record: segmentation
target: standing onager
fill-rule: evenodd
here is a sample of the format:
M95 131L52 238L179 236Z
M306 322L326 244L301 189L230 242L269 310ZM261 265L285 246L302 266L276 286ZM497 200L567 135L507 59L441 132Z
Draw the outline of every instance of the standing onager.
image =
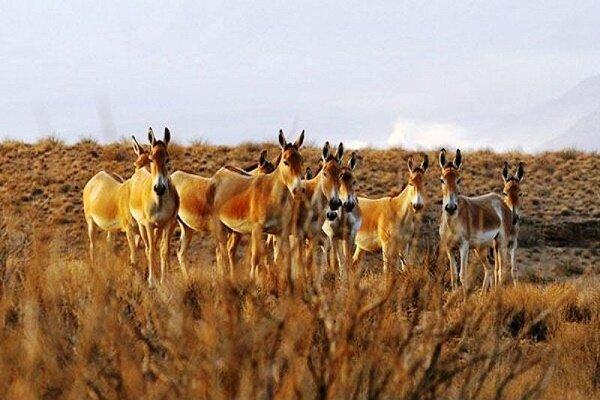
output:
M525 172L523 162L519 162L517 170L514 176L509 175L508 161L505 161L503 166L502 175L504 182L503 193L505 204L511 209L511 225L510 234L508 240L508 246L510 255L511 273L511 278L515 284L518 279L518 270L516 264L516 250L518 246L518 237L520 225L520 199L521 195L520 186L524 178ZM495 279L497 284L502 284L503 275L501 270L495 270Z
M339 194L342 171L341 165L344 149L343 144L339 143L336 154L331 152L330 143L326 142L322 150L322 156L319 169L313 177L302 182L305 190L305 195L298 210L296 235L295 239L301 248L300 255L306 268L312 267L314 255L326 238L322 229L325 219L334 219L338 217L336 212L343 204ZM302 245L308 242L307 249ZM303 255L307 255L305 261Z
M294 143L288 143L282 131L279 131L279 141L281 148L280 161L272 173L258 176L240 173L237 169L223 166L211 179L211 187L209 191L214 234L218 244L218 263L222 263L226 252L227 234L229 230L242 234L251 234L251 277L255 278L263 250L263 233L277 234L277 240L287 250L292 227L294 198L302 193L302 158L299 151L304 139L304 130ZM232 254L229 254L231 276L233 275Z
M171 180L176 189L180 199L180 204L178 212L179 224L181 230L180 247L177 254L182 271L187 275L187 251L194 232L206 232L210 231L211 216L208 193L212 179L181 171L176 171L171 176ZM275 168L273 164L266 159L266 150L263 150L260 155L259 162L249 168L252 175L260 175L273 172ZM227 245L228 249L231 249L231 253L235 253L240 237L238 233L232 233Z
M274 163L267 159L267 150L263 149L260 154L258 162L243 168L244 171L249 173L252 175L256 175L269 174L275 170L276 166L279 162L279 156Z
M138 171L131 177L131 191L129 203L129 207L131 214L138 224L142 238L146 247L146 254L148 262L148 285L153 286L153 268L157 244L160 240L161 283L169 265L169 259L170 239L176 223L179 204L179 197L175 188L170 179L168 171L169 156L167 148L170 138L170 131L166 127L163 141L157 140L150 127L148 135L151 146L149 158L150 162L150 173L144 169Z
M430 163L426 153L420 166L414 166L411 158L409 158L407 164L409 172L408 183L401 193L393 197L386 197L375 199L371 199L359 197L358 202L362 215L362 223L356 237L356 248L353 259L354 265L360 261L365 251L370 252L382 251L383 259L383 271L387 272L389 265L396 265L399 255L403 268L405 267L405 259L408 255L414 237L420 224L423 209L425 205L424 194L424 176Z
M361 225L361 211L358 205L358 201L354 189L355 180L353 174L357 161L355 152L352 152L347 165L342 168L340 176L340 194L343 205L337 212L337 218L332 220L328 218L324 223L322 228L329 240L330 251L329 258L330 267L334 267L336 258L339 265L340 274L345 276L346 270L351 263L352 251L357 233Z
M104 171L100 171L87 182L83 190L83 203L84 213L87 224L90 243L90 258L93 264L94 259L95 237L96 227L107 232L107 242L111 244L112 233L116 231L125 231L130 252L130 264L136 264L136 248L134 234L135 223L129 211L129 198L131 178L121 183L108 173ZM149 154L133 139L133 148L137 158L134 164L137 171L150 163Z
M504 202L501 196L495 193L491 193L474 197L463 196L459 194L460 168L462 161L461 151L457 149L454 161L446 161L446 149L442 149L439 156L439 162L441 169L441 178L443 198L441 224L439 229L440 239L440 251L445 251L450 263L451 281L453 288L456 287L456 276L458 272L453 250L458 247L460 254L460 279L464 292L468 292L467 271L469 251L470 246L474 247L480 260L484 264L485 272L482 287L483 291L492 285L492 278L490 273L485 250L493 243L496 271L501 271L502 261L502 256L506 251L512 225L512 214L510 209Z

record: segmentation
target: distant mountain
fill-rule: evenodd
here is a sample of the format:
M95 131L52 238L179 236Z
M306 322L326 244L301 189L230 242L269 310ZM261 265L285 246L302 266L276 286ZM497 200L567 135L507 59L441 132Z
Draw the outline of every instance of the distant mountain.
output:
M497 129L515 142L524 143L529 150L556 150L564 148L574 148L582 150L595 151L600 150L600 75L594 75L582 81L560 96L533 108L525 113L505 119L505 123Z
M554 150L566 148L573 148L581 150L596 151L600 151L600 109L597 109L584 117L565 130L564 133L558 135L552 139L542 144L539 148L541 150Z

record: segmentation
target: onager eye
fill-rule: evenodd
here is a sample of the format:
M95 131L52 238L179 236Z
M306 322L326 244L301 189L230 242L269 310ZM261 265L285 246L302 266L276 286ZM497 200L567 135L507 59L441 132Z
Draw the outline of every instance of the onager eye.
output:
M285 166L289 166L289 162L284 160L283 162Z
M440 178L440 182L443 184L445 184L445 180L442 178Z

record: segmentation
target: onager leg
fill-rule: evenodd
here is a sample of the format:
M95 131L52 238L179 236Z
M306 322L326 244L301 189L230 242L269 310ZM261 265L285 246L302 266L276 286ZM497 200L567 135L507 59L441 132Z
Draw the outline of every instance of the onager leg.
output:
M217 273L221 275L221 276L225 276L225 271L224 258L227 253L227 239L228 241L227 229L218 219L214 219L212 224L212 228L213 234L217 243L216 247L215 252L217 267Z
M185 277L188 275L187 270L187 252L194 233L193 229L184 224L183 222L179 221L180 231L181 229L180 246L177 255L180 267Z
M335 239L332 246L335 253L338 269L338 273L341 278L343 279L346 266L345 265L344 249L343 244L343 240L337 239Z
M395 266L396 261L397 257L396 256L397 252L395 243L392 241L387 242L382 242L383 267L383 271L385 274L389 270L389 266Z
M322 246L323 252L326 257L327 265L327 271L335 271L336 269L336 263L334 247L333 242L332 244L333 239L327 238L323 241L323 244Z
M140 237L143 243L144 247L144 251L146 255L146 257L148 257L149 245L148 238L148 234L144 225L140 223L138 223L138 228L140 235Z
M342 241L342 252L343 250L344 263L346 268L350 268L352 264L352 252L351 250L354 243L355 238L350 238Z
M262 239L263 231L262 226L257 226L253 228L251 236L251 265L250 278L255 281L257 276L258 271L258 267L261 259L262 251Z
M148 266L148 283L149 287L153 287L153 265L155 254L154 255L156 245L155 234L154 229L150 226L144 226L144 230L146 233L146 254Z
M501 247L499 242L496 238L494 241L494 250L495 268L495 272L494 276L495 280L495 286L499 288L502 284L502 252Z
M489 289L492 285L492 273L491 268L488 261L486 251L488 250L485 248L476 248L476 254L479 260L482 264L484 268L484 276L482 286L482 293Z
M113 252L114 248L112 247L114 246L113 233L109 231L108 230L106 238L107 248L108 251Z
M229 269L229 276L232 281L234 278L234 274L236 263L236 252L239 244L241 240L241 235L233 231L229 236L227 243L227 250Z
M451 286L453 290L457 288L457 282L458 272L456 260L452 251L447 246L446 251L446 252L449 262L450 271L451 279Z
M469 243L466 241L460 245L460 281L463 287L463 291L466 296L468 292L469 287L467 267L468 265L469 251Z
M516 239L515 239L510 248L510 255L511 273L511 277L514 285L516 286L516 285L518 281L518 271L516 263L516 252L517 246Z
M96 228L95 230L95 224L92 218L90 217L86 217L87 225L87 229L89 240L89 245L90 261L93 265L94 261L95 239Z
M136 253L137 247L135 241L133 229L133 227L129 225L125 227L125 232L129 249L130 255L129 254L130 265L132 266L136 264Z
M365 252L362 250L357 246L356 246L352 259L352 265L354 268L358 266L357 265L361 263Z
M165 273L169 271L170 263L170 255L171 239L173 232L175 228L175 221L171 221L164 229L162 233L161 246L160 250L161 252L161 283L165 282L164 281Z

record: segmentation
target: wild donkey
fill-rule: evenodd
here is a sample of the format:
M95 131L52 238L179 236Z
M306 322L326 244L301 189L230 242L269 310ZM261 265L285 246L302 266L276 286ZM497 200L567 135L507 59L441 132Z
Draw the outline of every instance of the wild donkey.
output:
M171 175L171 179L177 191L180 198L180 205L178 213L179 223L181 230L180 247L177 254L182 271L187 275L187 252L194 232L206 232L210 231L212 221L209 200L209 190L212 179L181 171L176 171ZM251 175L261 175L273 172L275 167L266 157L266 150L263 150L260 155L258 163L249 167ZM228 254L233 255L240 239L240 235L232 231L227 244ZM232 259L229 264L233 263Z
M132 216L137 221L141 236L146 246L146 254L148 262L148 285L153 286L153 267L156 247L160 239L160 249L161 283L164 279L165 271L168 270L169 260L170 239L175 226L179 204L179 196L169 177L168 167L169 157L167 147L170 140L170 131L165 127L164 141L156 140L151 127L148 133L148 137L151 147L149 156L150 162L150 173L145 169L138 170L131 178L131 189L129 203L129 209Z
M505 204L509 207L512 213L510 234L508 240L508 246L510 255L511 273L511 277L515 285L518 280L518 270L516 264L516 250L518 246L518 236L521 218L520 211L520 199L522 194L520 190L520 185L524 179L525 171L523 162L519 162L516 173L512 176L509 175L509 167L506 160L503 165L502 176L504 181L504 185L502 193L504 197ZM502 270L495 269L495 280L497 285L501 285L503 276Z
M322 229L326 219L333 220L337 218L337 211L343 204L340 198L340 182L343 174L342 161L344 150L343 142L339 144L336 153L332 153L329 141L323 145L320 169L309 179L303 180L303 186L305 190L305 195L298 210L296 235L295 239L299 245L302 263L305 268L305 273L309 273L308 269L312 267L314 258L320 247L327 239ZM317 261L318 266L323 264Z
M84 213L87 225L90 244L90 258L93 264L94 259L96 228L107 231L107 243L112 243L112 233L116 231L122 231L126 234L130 255L130 264L136 264L136 243L135 222L129 211L129 199L131 179L120 182L107 172L101 170L87 182L83 191L83 203ZM134 164L137 171L150 163L149 155L133 137L133 148L137 158Z
M347 164L347 166L343 167L340 174L340 193L343 204L341 208L337 211L337 218L333 219L327 218L322 227L329 240L329 262L330 268L333 268L337 259L341 275L345 278L347 270L351 263L352 256L351 252L354 248L356 236L361 225L361 211L358 205L358 200L354 189L355 179L353 173L357 162L356 153L352 152Z
M365 251L369 252L382 251L383 255L383 271L387 271L390 265L395 265L399 255L404 269L405 259L408 255L414 236L417 231L425 204L424 191L424 177L429 165L429 157L425 154L422 163L418 166L414 166L412 158L408 159L407 164L409 172L408 183L402 192L394 197L385 197L377 199L371 199L359 197L358 202L362 215L362 223L356 237L356 248L353 259L354 264L360 262Z
M229 230L243 234L251 234L251 277L255 279L263 251L263 233L277 234L277 240L287 251L293 220L294 197L302 196L302 187L301 182L303 161L299 151L304 139L304 130L294 143L288 143L282 131L279 131L279 141L281 148L280 161L272 173L258 176L242 173L237 168L223 167L211 178L211 188L209 192L214 234L218 244L218 263L222 263L223 256L226 252L227 234ZM233 265L230 264L230 275L233 276ZM230 253L229 260L234 259Z
M492 278L484 251L493 243L496 271L502 271L503 255L506 251L511 235L513 217L511 210L503 200L502 196L492 193L474 197L463 196L459 194L460 174L460 169L462 162L461 152L457 149L454 161L446 161L446 149L441 149L439 156L439 162L441 169L441 178L443 198L441 224L439 229L440 239L440 251L446 252L450 264L451 280L453 288L457 285L456 277L458 272L453 249L458 248L460 252L460 281L466 294L469 288L466 280L467 274L469 251L470 246L474 247L485 269L482 291L492 286Z

